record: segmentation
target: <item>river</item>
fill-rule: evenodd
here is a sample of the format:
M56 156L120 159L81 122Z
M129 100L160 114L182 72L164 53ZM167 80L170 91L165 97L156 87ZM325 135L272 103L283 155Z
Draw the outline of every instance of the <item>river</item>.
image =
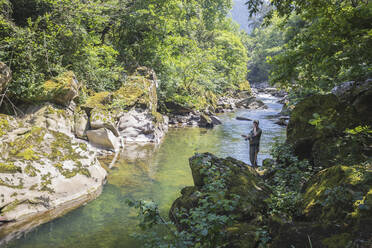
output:
M275 103L278 99L269 95L262 95L258 96L270 107L266 110L238 110L233 113L228 113L220 115L223 124L211 130L196 128L171 129L165 137L161 145L156 149L150 145L141 148L128 146L108 176L108 182L105 186L101 195L95 200L69 213L62 217L40 226L4 247L11 248L99 248L129 248L142 246L130 235L137 230L136 211L127 207L126 199L152 199L158 203L162 214L166 216L171 204L179 195L182 188L189 185L193 185L190 169L188 165L188 158L197 152L209 152L222 157L230 156L243 161L249 163L248 143L241 136L250 130L252 122L235 120L235 116L242 116L253 119L259 119L263 132L258 160L260 166L263 159L270 157L269 152L275 139L284 139L286 129L273 123L276 119L271 116L281 111L281 104Z

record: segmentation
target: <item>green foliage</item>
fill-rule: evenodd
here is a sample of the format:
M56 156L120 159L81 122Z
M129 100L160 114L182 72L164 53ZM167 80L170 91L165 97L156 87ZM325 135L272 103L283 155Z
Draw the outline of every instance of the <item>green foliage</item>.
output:
M276 55L282 52L284 43L284 37L283 28L278 26L284 21L280 18L276 16L272 19L271 25L265 27L260 24L258 24L260 27L255 28L251 33L244 38L244 43L248 51L250 59L248 63L248 72L247 79L251 82L260 82L267 81L269 77L269 74L273 66L267 62L269 60Z
M226 240L227 233L226 229L233 224L236 217L233 213L237 206L239 201L239 195L226 195L226 183L220 172L213 164L209 169L202 169L201 173L205 175L205 184L200 191L194 193L199 200L197 205L190 209L180 209L176 214L176 219L180 222L177 224L166 220L160 216L158 208L154 202L142 201L128 201L129 205L139 209L140 227L147 232L135 235L144 242L147 247L228 247L229 243ZM165 233L153 232L155 228L165 231Z
M271 197L266 200L269 206L269 211L267 212L271 215L277 215L290 220L294 216L299 215L299 207L301 203L301 189L314 173L314 170L307 160L299 160L293 153L292 147L288 144L278 142L274 144L272 151L272 155L276 162L274 165L270 165L264 168L268 171L266 173L271 176L266 180L267 186L272 189Z
M13 80L10 86L10 94L20 99L35 99L42 91L41 86L43 82L67 70L73 70L77 75L78 79L84 83L90 88L98 91L106 89L113 90L121 85L121 74L123 70L116 58L118 53L112 45L100 43L100 28L109 20L104 14L105 6L100 4L96 1L85 3L75 0L54 1L50 0L41 0L37 1L27 1L27 5L22 4L22 1L12 1L14 22L20 26L15 25L3 14L0 23L1 27L11 27L11 33L1 33L0 46L3 50L0 54L0 60L11 66L13 73ZM27 8L27 12L22 14L22 8Z
M238 27L225 17L231 5L231 1L227 0L210 1L206 0L200 1L190 1L172 0L164 1L143 0L135 2L128 7L128 14L119 27L119 38L117 42L120 52L120 56L129 70L134 70L139 64L155 69L160 79L160 101L173 101L184 106L202 109L211 102L210 93L220 93L228 88L233 88L245 80L247 57L245 48L241 42Z
M331 122L331 120L326 116L321 116L317 113L313 113L313 115L314 119L310 119L309 122L309 124L314 125L317 130L321 130L325 128L331 130L335 128L335 123Z
M271 74L270 81L284 86L309 88L321 91L328 91L341 82L352 80L364 80L372 75L371 65L372 37L371 32L372 14L372 6L370 1L352 1L346 0L338 1L334 0L330 1L320 0L302 1L298 0L292 1L269 1L275 10L267 14L267 18L279 29L280 25L275 25L275 18L276 14L285 19L286 25L281 27L285 38L282 51L270 59ZM250 0L246 3L252 12L257 12L264 1L258 0ZM270 30L270 24L267 29Z
M88 1L70 0L27 0L1 0L0 25L0 60L11 66L13 73L13 81L10 85L9 93L19 99L35 99L40 93L43 82L67 70L75 72L79 81L89 89L96 91L113 91L120 88L126 77L124 67L131 75L139 65L154 69L160 80L160 101L174 101L185 106L202 109L213 103L213 96L231 88L235 88L246 79L247 52L241 41L242 36L236 24L225 16L231 8L231 0L220 0L216 1L148 0L130 1L112 0L103 2L99 0Z

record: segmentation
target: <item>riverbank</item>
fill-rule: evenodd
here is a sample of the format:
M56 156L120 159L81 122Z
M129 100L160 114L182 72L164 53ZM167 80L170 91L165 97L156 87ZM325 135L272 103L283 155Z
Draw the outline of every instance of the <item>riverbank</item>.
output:
M283 127L276 125L274 115L280 111L282 105L277 103L278 99L269 95L262 95L262 100L269 108L265 110L255 110L239 109L234 112L219 114L222 124L212 129L194 127L170 128L163 140L156 148L152 145L127 144L107 178L107 183L104 187L102 195L87 205L73 211L62 217L38 227L20 239L12 241L7 247L49 247L55 245L74 247L93 247L98 245L109 247L133 247L141 245L130 234L136 231L137 220L135 211L129 208L125 201L129 199L152 199L159 203L162 212L166 214L172 203L179 195L180 189L192 183L191 171L188 166L188 159L196 152L212 152L221 156L233 156L241 160L249 162L247 142L242 139L240 135L248 130L251 126L250 122L236 120L236 116L244 116L254 119L260 119L265 134L262 138L262 147L259 156L259 163L270 156L269 151L274 137L283 137L285 131Z
M2 191L0 207L0 240L4 242L39 224L50 220L50 212L64 213L83 204L97 196L106 180L107 174L106 170L114 165L120 153L136 154L143 148L132 148L150 144L159 145L169 126L174 127L196 126L210 128L223 123L215 113L234 111L239 108L264 110L268 106L253 94L248 86L237 91L232 91L202 111L189 109L173 103L168 103L165 114L159 113L157 92L158 82L154 71L141 66L134 74L128 77L125 84L117 91L93 93L88 97L72 72L67 72L44 83L45 91L36 104L20 103L12 109L20 116L0 115L2 132L0 138L2 155L0 159L0 187ZM100 164L96 157L115 153L113 161L107 164ZM7 71L5 86L11 79L11 72Z

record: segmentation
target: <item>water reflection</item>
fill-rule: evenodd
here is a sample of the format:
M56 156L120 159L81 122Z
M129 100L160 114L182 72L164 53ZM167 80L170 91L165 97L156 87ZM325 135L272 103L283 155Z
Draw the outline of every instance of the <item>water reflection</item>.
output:
M252 119L259 119L263 133L260 152L258 158L260 165L263 159L269 157L269 151L274 138L284 136L285 131L283 127L274 124L275 118L271 116L281 111L281 105L276 103L277 99L267 95L262 95L261 99L270 107L266 110L260 110L254 111L240 110L235 113L220 115L223 124L212 130L195 128L171 129L158 149L151 146L127 146L117 163L108 176L108 183L104 188L102 195L94 201L58 219L37 228L19 240L14 241L5 247L16 247L23 248L36 247L40 248L53 247L84 248L103 247L107 248L128 247L141 247L129 234L136 230L136 211L128 208L125 202L128 199L152 199L159 203L161 211L166 215L171 204L178 196L180 191L184 186L192 185L191 171L188 165L188 159L196 152L211 152L221 157L231 156L248 163L249 161L248 143L241 138L241 134L248 133L253 122L235 120L235 116L242 116Z

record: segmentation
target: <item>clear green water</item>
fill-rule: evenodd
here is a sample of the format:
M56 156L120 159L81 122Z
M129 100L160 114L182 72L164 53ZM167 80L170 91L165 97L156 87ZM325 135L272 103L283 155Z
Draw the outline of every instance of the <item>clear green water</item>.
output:
M108 182L104 187L102 195L88 204L60 218L36 228L21 238L13 241L4 247L11 248L42 248L47 247L62 248L88 248L92 247L115 248L121 247L125 248L140 247L142 245L130 236L136 229L136 211L127 207L125 200L130 199L152 199L158 203L162 212L166 216L171 204L179 196L181 188L193 184L191 173L187 160L196 152L210 152L222 157L231 156L249 163L248 144L242 139L240 135L248 132L251 127L251 122L239 121L234 118L238 115L260 120L260 125L263 130L259 163L265 158L269 157L269 151L274 137L284 137L285 129L273 123L275 121L270 116L280 111L281 105L274 103L276 99L266 96L262 98L269 106L268 110L253 111L241 110L236 113L221 115L223 125L219 126L212 130L208 130L196 128L171 129L158 149L151 146L147 146L140 148L128 147L108 176Z

